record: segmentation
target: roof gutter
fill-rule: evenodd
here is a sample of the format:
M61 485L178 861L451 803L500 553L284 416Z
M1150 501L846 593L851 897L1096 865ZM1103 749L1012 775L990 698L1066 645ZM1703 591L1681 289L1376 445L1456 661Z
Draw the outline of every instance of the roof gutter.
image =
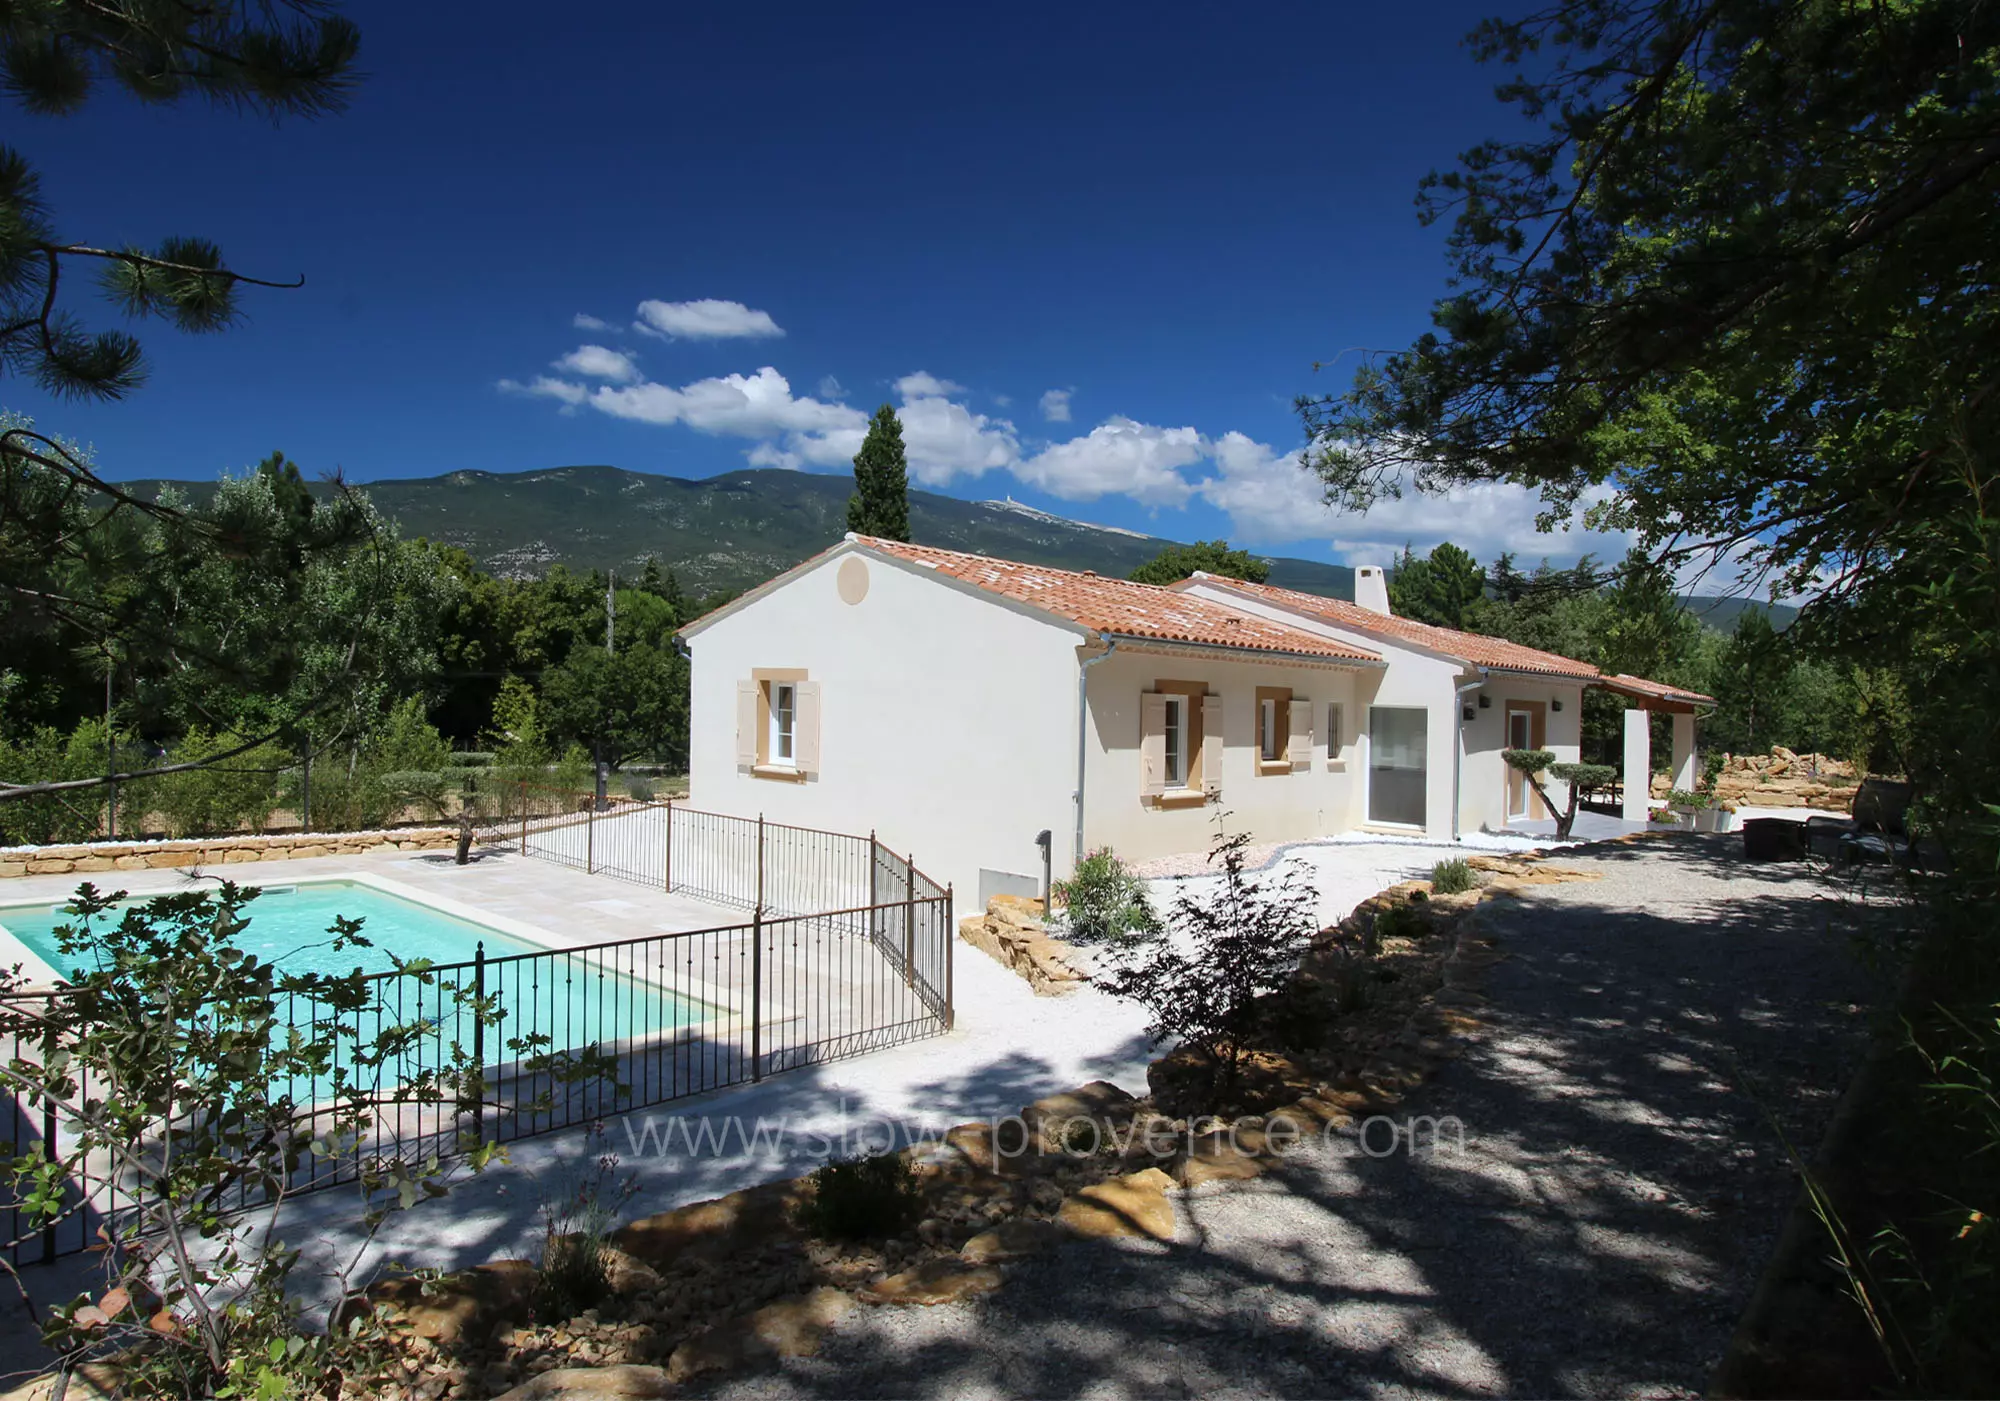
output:
M1487 684L1490 674L1485 667L1477 667L1478 678L1457 687L1454 692L1452 712L1454 727L1453 762L1453 790L1451 820L1451 839L1455 843L1461 840L1461 828L1463 748L1463 698Z
M1105 637L1106 647L1104 653L1080 660L1078 672L1077 705L1078 730L1076 787L1074 797L1075 817L1073 873L1081 866L1084 856L1085 810L1085 788L1087 753L1088 702L1087 697L1089 669L1110 657L1119 645L1119 638Z
M1387 660L1350 657L1237 645L1111 633L1100 631L1097 635L1114 645L1119 642L1142 646L1152 646L1190 649L1226 654L1234 657L1277 658L1323 666L1383 670L1388 666Z

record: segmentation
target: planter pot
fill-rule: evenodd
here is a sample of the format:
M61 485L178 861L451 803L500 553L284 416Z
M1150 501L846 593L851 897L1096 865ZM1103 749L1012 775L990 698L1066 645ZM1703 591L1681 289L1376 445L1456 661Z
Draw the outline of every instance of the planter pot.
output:
M1699 832L1724 832L1728 830L1728 818L1732 815L1713 807L1694 810L1694 829Z

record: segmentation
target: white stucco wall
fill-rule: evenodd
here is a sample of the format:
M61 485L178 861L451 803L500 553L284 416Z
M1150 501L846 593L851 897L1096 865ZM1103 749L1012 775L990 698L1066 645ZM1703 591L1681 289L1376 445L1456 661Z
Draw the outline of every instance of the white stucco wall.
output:
M1135 650L1125 644L1089 671L1090 718L1085 813L1085 847L1109 846L1133 861L1208 848L1215 836L1217 811L1227 812L1227 831L1250 833L1257 842L1299 839L1349 830L1360 777L1354 763L1356 672L1185 652ZM1140 696L1163 681L1200 684L1223 701L1222 774L1201 773L1203 787L1221 784L1220 805L1171 807L1146 800L1140 752ZM1258 772L1255 710L1258 687L1284 688L1313 706L1313 755L1307 768L1279 773ZM1347 732L1338 768L1328 767L1326 711L1334 701L1345 705Z
M957 886L961 913L976 907L980 867L1038 873L1036 831L1052 829L1058 874L1066 873L1073 819L1077 634L912 567L867 556L868 590L860 604L844 603L835 583L843 551L691 637L691 807L845 832L871 831L930 875ZM804 783L755 776L736 767L736 684L759 668L801 668L821 686L820 772Z
M1545 709L1545 745L1561 764L1578 761L1583 688L1552 679L1494 673L1466 702L1474 706L1474 718L1463 723L1465 752L1461 801L1462 831L1499 830L1506 821L1507 770L1500 754L1507 747L1505 730L1508 702L1541 703ZM1567 801L1566 786L1550 778L1543 781L1558 804ZM1476 703L1481 695L1488 697L1489 705L1480 709Z
M1351 814L1343 829L1381 827L1394 832L1409 829L1369 822L1367 800L1369 756L1368 711L1374 707L1418 708L1426 713L1427 766L1424 835L1435 840L1452 838L1454 689L1470 678L1456 661L1330 623L1197 581L1185 590L1320 636L1341 641L1381 654L1389 665L1383 670L1357 673L1356 709L1351 712L1357 740Z

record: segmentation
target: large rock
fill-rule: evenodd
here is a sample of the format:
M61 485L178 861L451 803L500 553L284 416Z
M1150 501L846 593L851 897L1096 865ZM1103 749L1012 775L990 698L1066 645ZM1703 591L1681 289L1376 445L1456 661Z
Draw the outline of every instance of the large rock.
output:
M1049 936L1042 923L1040 902L1026 897L1001 895L991 898L986 914L960 921L959 937L1026 980L1038 995L1059 995L1084 980L1084 975L1072 960L1070 945Z
M790 1180L766 1184L641 1219L619 1229L609 1237L612 1247L656 1269L664 1269L683 1257L722 1260L745 1250L791 1234L792 1211L810 1192L802 1181Z
M840 1289L822 1287L807 1295L775 1301L752 1314L749 1321L750 1331L767 1347L779 1356L794 1357L809 1356L816 1352L826 1331L857 1306L854 1298Z
M1076 1235L1088 1238L1142 1236L1164 1241L1174 1239L1177 1224L1174 1206L1164 1193L1175 1185L1172 1178L1157 1168L1148 1168L1084 1188L1063 1202L1057 1216L1057 1224Z
M940 1257L863 1287L858 1293L864 1301L881 1304L937 1305L988 1292L999 1287L1003 1277L998 1269L988 1264L971 1264L957 1257Z
M854 1299L840 1290L824 1286L808 1295L774 1301L746 1317L730 1318L678 1345L664 1370L667 1381L678 1384L709 1372L739 1370L768 1363L775 1358L809 1356L817 1350L827 1330L856 1305Z
M1098 1124L1101 1133L1106 1126L1129 1123L1136 1105L1135 1097L1109 1081L1097 1080L1072 1090L1045 1097L1024 1107L1020 1117L1049 1150L1064 1148L1062 1137L1071 1121L1087 1120Z
M497 1401L663 1401L676 1395L679 1389L662 1367L621 1364L603 1367L560 1368L543 1373L504 1393Z
M530 1316L540 1275L534 1264L521 1260L503 1260L475 1267L428 1283L410 1277L378 1281L365 1291L366 1303L394 1325L441 1344L482 1341L502 1324L523 1322Z
M960 1252L960 1258L971 1265L986 1265L1043 1254L1054 1248L1061 1240L1061 1231L1052 1223L1032 1218L1018 1218L1000 1222L994 1229L976 1235L966 1242Z

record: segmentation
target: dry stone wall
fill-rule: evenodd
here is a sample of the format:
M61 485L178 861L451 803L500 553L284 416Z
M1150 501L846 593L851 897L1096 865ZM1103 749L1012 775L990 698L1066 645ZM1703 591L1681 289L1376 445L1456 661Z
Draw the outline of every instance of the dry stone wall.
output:
M1716 802L1736 806L1846 810L1861 776L1852 763L1817 754L1800 755L1779 745L1766 754L1726 754L1712 786ZM1672 788L1669 775L1655 774L1652 784L1652 796L1664 799Z
M332 856L351 856L380 851L424 851L454 847L459 836L456 826L352 833L317 833L35 847L0 848L0 878L36 875L62 875L161 868L210 867Z

